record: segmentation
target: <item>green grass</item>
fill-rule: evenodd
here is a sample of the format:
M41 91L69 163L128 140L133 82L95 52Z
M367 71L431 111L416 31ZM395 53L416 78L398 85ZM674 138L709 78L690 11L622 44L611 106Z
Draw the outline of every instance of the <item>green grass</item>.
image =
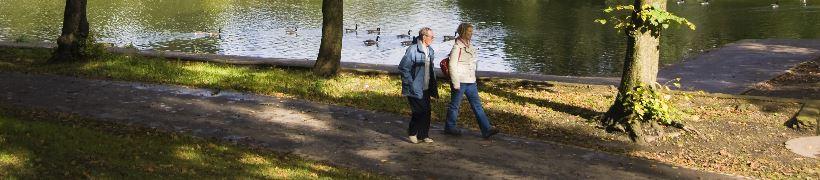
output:
M596 120L611 104L617 89L606 86L493 79L480 81L479 89L485 109L493 124L501 129L503 133L552 141L638 157L653 159L685 166L758 177L809 176L820 175L820 170L811 169L819 162L811 159L791 160L798 157L781 146L787 139L811 134L786 128L782 124L794 115L799 108L798 104L715 97L695 94L693 100L677 95L672 95L672 104L688 114L682 121L689 126L697 129L706 136L701 138L687 133L674 138L659 139L650 146L637 146L631 143L624 134L606 132L598 127ZM47 64L48 50L40 49L0 49L0 71L9 71L76 76L90 78L173 84L216 89L229 89L283 97L287 97L398 114L409 114L409 108L405 98L400 95L400 81L397 75L375 74L342 73L337 77L325 79L315 76L308 70L283 67L238 66L115 55L84 62L57 64ZM449 100L449 86L442 82L439 90L441 98L433 101L434 123L440 123L444 118L446 104ZM462 108L459 121L460 126L476 129L476 124L470 108ZM717 155L723 150L731 153L736 157L728 158ZM762 154L754 150L765 150ZM468 107L464 101L462 107Z
M244 179L248 178L261 179L375 179L379 177L358 171L343 169L289 155L258 149L248 149L229 144L200 139L185 135L159 132L147 129L100 122L67 114L28 110L23 110L0 107L0 177L7 178L37 179L80 178L105 179L156 179L163 178L183 179L224 177Z

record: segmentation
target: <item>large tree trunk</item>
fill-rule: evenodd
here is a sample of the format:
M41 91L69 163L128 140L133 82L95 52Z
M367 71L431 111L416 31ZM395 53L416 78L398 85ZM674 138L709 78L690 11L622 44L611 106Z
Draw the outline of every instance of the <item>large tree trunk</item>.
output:
M323 18L322 35L321 43L318 57L313 69L314 74L321 76L334 76L340 71L340 65L343 31L343 4L342 0L323 0L322 9Z
M636 116L632 112L628 112L624 106L625 96L627 92L634 91L636 87L642 84L653 87L657 80L659 53L659 37L653 36L653 33L660 34L658 32L633 30L627 30L627 48L622 77L617 98L606 114L602 122L610 128L620 125L626 130L632 140L638 143L645 143L643 136L640 122L635 120ZM645 4L651 4L658 3L660 8L666 10L666 0L635 0L634 5L637 10ZM638 27L642 26L638 12L634 12L632 16L632 22Z
M49 61L56 62L62 62L75 61L83 59L81 49L89 34L89 24L87 20L86 12L87 0L67 0L64 13L64 18L62 32L61 36L57 40L58 47Z

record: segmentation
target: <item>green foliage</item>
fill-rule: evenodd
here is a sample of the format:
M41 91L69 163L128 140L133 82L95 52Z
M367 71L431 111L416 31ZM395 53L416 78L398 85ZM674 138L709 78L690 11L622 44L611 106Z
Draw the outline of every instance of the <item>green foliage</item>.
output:
M30 42L32 41L32 39L25 35L20 35L16 37L15 37L13 41L17 43L21 43Z
M653 6L644 5L643 9L643 13L638 13L641 15L640 17L643 22L648 22L649 29L661 29L657 27L662 27L662 29L668 29L670 24L679 25L685 25L692 30L696 30L696 26L690 22L686 19L675 15L667 11L659 9Z
M651 31L652 35L657 37L661 29L668 29L672 25L685 25L690 29L695 30L696 26L685 18L679 17L671 13L651 5L643 5L638 13L633 5L621 5L613 7L609 7L603 10L606 13L611 14L621 12L629 12L618 15L614 15L610 17L616 29L621 30L633 31L636 30L642 32ZM603 24L609 23L606 19L598 19L594 21ZM638 22L633 22L632 15L635 14L639 15Z
M97 42L97 37L96 33L89 33L88 37L84 40L80 42L80 48L81 46L80 52L81 56L87 58L92 58L107 57L111 55L107 50L107 44Z
M625 29L629 27L633 27L634 26L631 22L631 14L627 13L622 14L624 15L614 15L609 18L614 22L614 27L619 30ZM616 13L625 12L625 11L629 12L633 12L634 10L634 6L630 5L620 5L618 6L612 7L608 7L602 11L609 14ZM605 19L597 19L594 21L603 24L605 24L609 22Z
M129 49L139 49L132 43L130 42L124 46L124 48Z
M664 125L671 125L675 124L677 119L681 119L683 112L672 106L670 102L672 96L662 92L665 90L669 90L668 86L664 85L660 85L663 89L653 88L642 83L633 89L633 91L629 91L621 98L627 98L622 101L626 111L638 116L629 120L638 120L642 122L647 122L656 121ZM673 83L675 87L680 87L680 85L677 81ZM684 99L690 99L692 95L685 95Z

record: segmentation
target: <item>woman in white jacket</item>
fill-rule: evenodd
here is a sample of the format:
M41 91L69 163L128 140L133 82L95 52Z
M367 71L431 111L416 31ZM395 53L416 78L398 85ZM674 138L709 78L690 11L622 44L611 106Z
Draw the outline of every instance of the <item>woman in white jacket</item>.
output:
M475 60L476 50L471 43L471 39L474 32L473 26L468 23L461 23L457 29L458 36L455 40L455 42L450 54L449 70L451 81L451 101L447 110L447 119L445 123L445 134L454 135L461 135L461 130L456 127L459 112L459 108L463 95L466 95L481 130L482 137L487 138L498 133L497 129L491 127L489 120L483 109L477 90L475 73L477 65Z

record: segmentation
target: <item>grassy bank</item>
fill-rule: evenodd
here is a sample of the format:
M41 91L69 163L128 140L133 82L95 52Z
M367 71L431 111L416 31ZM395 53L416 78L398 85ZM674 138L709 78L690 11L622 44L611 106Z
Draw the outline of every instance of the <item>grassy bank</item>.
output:
M263 150L243 148L233 145L194 138L186 135L164 133L137 127L129 127L81 118L72 115L29 110L14 109L0 106L0 177L15 179L57 179L62 178L77 179L81 178L104 179L148 179L169 178L190 179L200 177L211 178L215 177L281 179L314 179L318 178L347 179L373 179L378 178L362 172L338 168L292 156Z
M610 104L616 92L614 88L606 86L505 80L489 80L480 82L480 95L491 121L505 133L541 139L667 162L673 164L721 172L768 178L799 177L817 177L820 173L817 165L820 161L813 159L802 158L790 152L781 145L790 138L810 135L811 132L793 131L781 125L798 111L798 104L721 98L697 95L692 100L674 95L673 103L689 115L682 121L703 133L703 137L687 134L661 139L649 146L636 147L622 134L607 133L597 127L595 120ZM75 76L90 78L148 82L245 91L282 97L288 97L400 114L409 114L409 109L404 98L400 96L400 82L396 75L343 73L338 77L325 79L314 76L308 70L277 67L260 67L238 66L194 62L174 61L118 55L85 62L58 64L45 64L49 52L42 49L0 49L0 70ZM449 98L448 85L440 85L441 98L433 102L434 117L439 124L444 117L445 106ZM468 109L463 109L459 122L461 126L475 128L472 112Z

